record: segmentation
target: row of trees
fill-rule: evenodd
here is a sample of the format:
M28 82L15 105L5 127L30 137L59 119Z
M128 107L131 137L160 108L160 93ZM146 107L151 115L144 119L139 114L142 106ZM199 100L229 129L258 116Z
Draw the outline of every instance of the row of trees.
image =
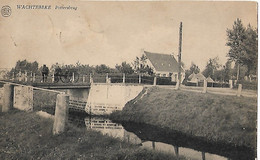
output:
M231 79L235 80L242 79L246 76L248 76L248 71L247 66L241 66L233 61L229 59L228 59L224 65L221 64L218 57L214 57L216 58L211 58L209 59L205 68L202 72L202 73L205 77L209 77L216 81L226 81L226 82ZM201 72L200 68L195 64L192 61L190 68L185 71L186 80L192 73L197 73ZM238 70L239 67L239 75L236 74L238 74L237 70Z
M254 29L250 24L246 27L244 27L241 20L237 19L234 23L232 29L227 29L227 41L226 45L230 48L227 54L228 59L226 63L223 65L219 63L219 58L217 57L209 59L205 68L202 72L205 77L210 77L214 80L223 81L227 81L230 79L236 79L238 80L243 78L244 76L255 75L257 74L258 46L258 38L257 29ZM196 64L192 63L190 67L186 72L186 78L193 73L199 73L200 71L199 67ZM232 63L235 65L232 67Z
M216 58L211 58L209 59L205 68L202 72L202 73L205 77L209 77L216 81L227 81L233 78L233 77L231 76L235 74L234 70L236 69L234 68L232 68L231 65L232 61L228 60L225 64L225 65L220 64L219 59L218 57L214 57ZM189 69L185 71L186 79L188 79L189 75L191 75L193 73L197 74L197 73L201 72L200 68L195 64L192 62L190 67Z
M94 74L115 73L125 73L127 74L140 73L152 75L153 74L153 70L146 63L146 59L144 55L140 56L142 57L136 57L136 58L132 64L125 62L125 61L120 64L116 64L114 68L112 68L104 64L93 66L91 66L87 64L80 64L82 63L78 62L75 64L65 65L57 63L50 66L49 65L50 72L53 72L58 66L62 69L75 69L80 74L87 74L91 73ZM36 75L41 75L42 68L37 61L33 62L30 62L26 60L19 60L18 62L17 60L15 67L11 69L9 73L10 77L13 73L17 73L21 71L23 74L26 70L27 73L33 72L31 73L36 73Z

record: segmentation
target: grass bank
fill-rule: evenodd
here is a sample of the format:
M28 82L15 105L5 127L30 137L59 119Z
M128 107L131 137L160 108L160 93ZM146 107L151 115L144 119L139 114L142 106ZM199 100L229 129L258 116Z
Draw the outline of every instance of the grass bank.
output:
M256 134L257 102L257 98L252 98L229 96L210 94L205 94L178 90L164 89L156 87L146 88L134 99L126 104L125 108L120 112L116 112L111 115L111 118L115 120L142 123L153 125L160 127L178 131L191 136L200 137L213 142L223 142L240 146L245 146L254 149L256 148Z
M155 159L153 160L177 159L173 155L160 153L150 150L143 149L136 145L130 144L120 140L105 136L100 133L82 128L78 128L71 126L63 133L59 135L52 135L52 130L53 120L43 118L35 114L35 112L27 113L15 110L12 110L7 113L0 113L0 159L92 159L109 159L113 160L120 159Z

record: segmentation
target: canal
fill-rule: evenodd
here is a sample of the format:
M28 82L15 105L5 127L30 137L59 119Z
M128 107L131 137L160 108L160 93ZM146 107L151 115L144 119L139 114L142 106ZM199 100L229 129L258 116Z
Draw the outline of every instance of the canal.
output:
M161 128L145 124L129 123L124 122L120 123L118 122L114 122L107 118L100 116L91 116L83 114L79 114L75 112L71 112L69 116L69 122L78 127L85 128L93 130L98 131L104 135L108 135L112 137L117 138L126 142L138 145L143 148L149 149L172 154L178 156L183 156L189 159L216 160L237 160L241 159L246 160L254 159L254 152L247 148L221 143L214 143L208 142L200 138L196 138L187 136L175 131L170 131L166 129Z

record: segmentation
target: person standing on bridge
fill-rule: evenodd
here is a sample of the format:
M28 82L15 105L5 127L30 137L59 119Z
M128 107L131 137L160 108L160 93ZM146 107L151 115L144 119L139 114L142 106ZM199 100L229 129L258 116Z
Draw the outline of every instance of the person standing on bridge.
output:
M54 71L54 82L58 82L59 80L59 76L61 76L62 72L61 68L58 66L57 66Z
M46 82L47 81L47 77L49 72L49 68L44 64L42 70L42 82Z

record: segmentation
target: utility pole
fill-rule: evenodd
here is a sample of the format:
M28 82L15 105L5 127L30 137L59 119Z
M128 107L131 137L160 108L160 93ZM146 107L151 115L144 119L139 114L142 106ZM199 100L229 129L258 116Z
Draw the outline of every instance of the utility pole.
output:
M180 86L181 82L181 57L182 43L182 22L180 22L179 38L179 49L178 62L179 66L178 75L178 79L179 83L177 84L179 84L178 88Z

